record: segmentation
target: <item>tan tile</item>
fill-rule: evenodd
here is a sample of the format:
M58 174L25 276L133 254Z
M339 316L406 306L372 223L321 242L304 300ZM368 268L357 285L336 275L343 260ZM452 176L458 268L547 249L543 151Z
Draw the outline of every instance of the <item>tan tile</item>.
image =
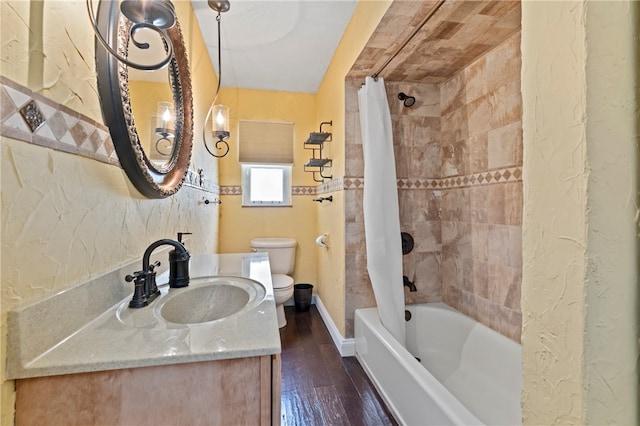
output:
M464 79L462 73L456 73L454 76L440 85L440 93L442 113L443 115L447 115L463 106L465 102L464 95Z
M450 113L442 116L441 123L441 144L444 146L466 139L469 135L469 127L467 113L467 106L462 107L454 110Z
M426 117L416 117L400 116L402 132L403 144L421 147L430 143L439 143L441 134L440 118Z
M449 287L461 288L463 283L462 280L462 259L453 253L443 251L441 255L441 271L443 287L445 289Z
M345 174L348 176L364 176L364 163L363 150L362 145L351 144L347 144L345 147Z
M447 221L470 222L472 213L469 208L471 204L470 198L472 193L475 188L454 188L443 191L442 196L441 216L443 221Z
M395 161L396 179L405 179L411 176L409 169L409 163L415 161L412 157L411 151L413 148L408 146L400 145L394 145L393 149L394 153ZM362 173L364 173L364 160L362 163Z
M464 222L454 222L442 221L442 250L446 251L465 258L472 258L471 235L471 224Z
M414 223L414 237L415 243L414 250L418 251L422 253L429 252L440 252L442 248L441 235L442 237L441 225L441 221L423 221Z
M471 227L472 233L471 240L472 238L472 256L474 260L482 261L487 262L489 258L489 229L490 225L481 223L473 223Z
M358 91L360 88L363 81L359 79L345 79L345 111L348 113L358 113L359 109L358 100Z
M461 299L462 297L461 290L453 286L450 286L443 283L443 301L448 305L456 309L458 309L461 304Z
M469 174L483 172L488 170L488 133L482 133L477 135L470 137L468 141L469 159Z
M398 193L398 199L400 222L402 231L407 232L412 229L413 217L413 210L421 208L416 204L415 200L415 196L417 191L405 190L399 190Z
M480 261L473 259L473 290L474 294L478 296L483 298L488 299L489 295L489 264L486 262Z
M468 104L486 95L487 93L487 77L485 69L486 69L486 57L483 56L479 59L463 70L465 85L465 91L464 95L465 103Z
M491 129L498 128L522 119L522 101L520 89L520 80L508 82L504 85L489 93L487 97L489 101L487 104L490 110L490 116L487 117Z
M441 164L441 146L437 143L429 143L419 147L408 147L408 157L407 161L408 165L408 177L415 178L432 178L439 177Z
M469 188L470 195L469 200L471 217L470 218L473 223L489 223L489 193L490 189L489 185L482 185Z
M521 310L521 289L522 275L520 270L513 269L511 274L512 279L509 284L505 298L504 304L506 307L518 312L522 311Z
M505 202L505 223L509 225L522 225L522 219L523 198L522 193L522 182L510 182L503 184L505 190L504 194Z
M493 109L490 100L490 94L479 98L471 102L466 105L468 126L468 136L474 136L487 132L491 129Z
M519 309L519 295L521 284L521 274L515 269L500 265L489 264L488 269L488 299L495 303L503 306L507 305L508 298L509 302L511 308L515 307L516 302Z
M465 139L460 141L442 146L442 163L441 176L444 177L464 175L467 174L467 160L468 157Z
M520 31L512 36L486 56L486 69L487 89L491 91L495 90L506 82L520 79L521 62L520 39Z
M359 113L349 112L345 112L345 145L354 144L356 143L356 124L359 128L359 119L357 119Z
M474 263L472 258L463 258L462 261L463 272L462 283L462 289L468 292L474 293L474 283L475 279L474 272Z
M507 226L508 230L508 238L509 250L508 265L513 268L518 269L522 269L522 230L521 226Z
M488 198L486 207L487 209L487 219L489 223L496 224L505 224L505 188L503 184L493 184L487 186L488 190Z
M487 163L489 169L505 168L520 165L522 160L522 135L521 120L512 123L490 131L488 133L488 159Z
M505 225L494 225L489 225L488 246L488 260L490 264L504 266L509 265L510 246L509 241L509 227Z
M365 247L364 224L362 223L345 223L345 238L346 242L345 247L346 252L350 252L355 253L361 248Z

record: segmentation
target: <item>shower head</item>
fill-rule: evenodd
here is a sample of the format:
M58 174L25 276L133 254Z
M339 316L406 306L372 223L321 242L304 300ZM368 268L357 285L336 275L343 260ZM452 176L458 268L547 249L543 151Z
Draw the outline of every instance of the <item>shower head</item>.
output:
M410 107L414 105L416 100L415 97L406 95L403 91L398 94L398 99L402 101L405 107Z

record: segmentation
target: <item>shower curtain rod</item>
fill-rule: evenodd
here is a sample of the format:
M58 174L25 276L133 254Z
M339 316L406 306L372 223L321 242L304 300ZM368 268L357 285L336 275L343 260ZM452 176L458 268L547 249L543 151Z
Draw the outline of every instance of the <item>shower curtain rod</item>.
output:
M389 64L404 48L422 28L445 2L445 0L439 0L419 24L411 33L395 50L389 59L387 59L383 65L371 76L377 81L379 75Z

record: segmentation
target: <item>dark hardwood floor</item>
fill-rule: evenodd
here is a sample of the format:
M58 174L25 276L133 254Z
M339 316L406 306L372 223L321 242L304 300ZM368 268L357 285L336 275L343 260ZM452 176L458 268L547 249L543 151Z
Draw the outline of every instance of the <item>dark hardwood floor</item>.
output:
M297 312L294 307L284 307L288 323L280 332L282 347L282 426L335 425L397 425L355 357L342 358L334 345L328 332L315 306L313 304L308 312Z

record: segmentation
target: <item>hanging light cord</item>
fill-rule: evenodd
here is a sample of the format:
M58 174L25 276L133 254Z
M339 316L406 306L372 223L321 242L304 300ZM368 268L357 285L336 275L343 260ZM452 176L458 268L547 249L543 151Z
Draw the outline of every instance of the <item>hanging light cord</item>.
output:
M221 85L222 76L221 59L221 15L219 11L216 17L218 34L218 69L219 73L217 86L213 101L207 113L203 127L203 137L204 145L206 149L212 156L220 158L225 156L229 151L229 147L228 143L221 139L215 142L216 149L221 150L220 144L224 144L226 148L225 152L222 155L213 153L209 148L207 144L206 133L206 126L208 121L211 116L213 108L217 99L218 95Z

